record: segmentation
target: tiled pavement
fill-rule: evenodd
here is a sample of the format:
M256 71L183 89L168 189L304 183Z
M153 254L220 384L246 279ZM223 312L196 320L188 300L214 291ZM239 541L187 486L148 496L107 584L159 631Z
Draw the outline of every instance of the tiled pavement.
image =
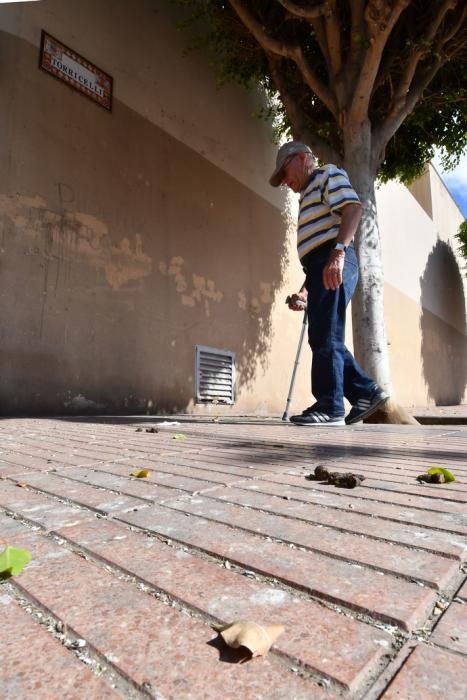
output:
M408 700L465 700L467 683L467 426L299 428L272 420L234 421L187 420L150 434L144 429L158 424L155 419L5 419L0 422L0 544L28 548L33 560L21 574L0 585L0 697L5 700L93 698L226 699L376 698ZM211 623L238 619L284 624L285 629L268 656L240 664L221 645ZM318 463L340 471L352 470L367 476L361 487L349 491L305 479ZM414 477L433 465L446 466L458 476L450 485L419 485ZM149 479L132 479L131 470L144 467L152 470Z

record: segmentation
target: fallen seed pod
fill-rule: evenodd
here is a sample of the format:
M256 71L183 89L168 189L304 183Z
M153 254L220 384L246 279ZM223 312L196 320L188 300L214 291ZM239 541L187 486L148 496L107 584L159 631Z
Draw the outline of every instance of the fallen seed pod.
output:
M314 474L316 480L320 480L327 481L329 478L329 471L322 466L323 465L319 465L315 467Z
M349 473L345 474L339 476L335 478L333 483L336 487L347 488L354 488L361 485L361 480L358 475L353 474Z
M417 476L416 478L419 483L423 483L440 484L445 482L445 479L442 473L435 473L433 474L422 474Z
M320 465L315 468L314 474L310 474L305 477L308 480L325 481L329 484L335 485L336 487L347 488L354 488L362 483L366 477L361 474L356 474L349 472L344 473L338 472L329 472Z

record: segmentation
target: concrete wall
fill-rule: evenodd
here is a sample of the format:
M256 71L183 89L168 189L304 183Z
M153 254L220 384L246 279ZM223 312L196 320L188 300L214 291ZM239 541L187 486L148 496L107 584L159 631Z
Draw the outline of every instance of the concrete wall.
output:
M208 59L197 53L184 56L187 37L177 30L172 11L164 2L112 0L43 0L37 3L0 4L0 134L0 299L3 311L0 326L0 409L1 413L183 411L257 413L283 412L302 317L285 309L285 295L299 288L303 275L294 251L294 204L266 183L276 155L267 126L252 117L258 98L232 86L217 92ZM418 279L432 249L417 254L417 271L406 269L402 282L392 271L392 210L395 202L416 208L416 237L424 237L434 226L405 189L391 185L380 192L384 246L388 261L387 307L395 388L403 401L408 404L435 400L422 366L423 336L418 330L421 316L421 287ZM38 68L39 47L42 28L114 77L114 100L112 114ZM198 343L237 352L237 400L234 408L194 405L194 345ZM460 315L457 325L429 287L426 309L450 331L461 333ZM309 353L305 350L293 404L299 410L309 403ZM402 300L410 309L403 327L392 319ZM404 250L405 223L402 215L397 250ZM411 337L410 360L402 350L405 337ZM406 377L417 377L408 389Z
M463 263L459 258L454 236L464 218L434 168L430 166L410 191L394 182L387 184L378 191L377 199L386 278L385 307L391 366L397 397L404 405L455 404L466 401L467 368L467 352L465 284L461 270Z
M289 349L288 330L295 334L299 320L282 309L289 276L294 290L302 277L300 267L287 265L294 233L282 215L283 195L266 185L276 154L264 125L251 117L256 101L241 89L217 90L207 60L197 56L183 57L186 39L159 3L139 0L138 7L123 0L83 0L78 4L65 0L43 0L39 3L0 6L0 92L7 98L0 112L1 150L0 166L1 258L0 298L2 303L0 403L4 412L83 410L183 410L192 408L194 392L194 345L199 343L237 352L238 399L235 410L270 410L282 402L287 382L285 371L278 372L283 351ZM42 28L112 75L115 87L113 110L111 114L37 67Z

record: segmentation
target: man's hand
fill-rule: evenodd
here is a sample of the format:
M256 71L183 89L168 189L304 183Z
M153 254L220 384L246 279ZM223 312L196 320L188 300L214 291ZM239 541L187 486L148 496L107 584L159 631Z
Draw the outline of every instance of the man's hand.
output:
M296 311L303 311L307 301L307 293L305 289L297 294L293 294L288 297L289 301L288 300L288 305L289 309Z
M323 284L326 290L335 290L339 288L343 281L343 270L345 258L345 251L332 250L328 261L323 269Z

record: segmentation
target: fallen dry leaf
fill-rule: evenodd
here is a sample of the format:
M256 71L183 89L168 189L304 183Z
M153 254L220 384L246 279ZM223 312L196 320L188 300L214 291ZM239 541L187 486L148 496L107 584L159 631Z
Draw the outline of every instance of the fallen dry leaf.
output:
M267 655L270 648L284 630L283 625L262 625L249 621L240 620L224 625L213 625L213 628L218 631L227 645L235 649L240 647L244 647L248 649L253 657Z
M151 474L150 470L146 469L135 469L134 471L130 473L130 477L131 476L138 478L145 478L150 476Z
M18 487L23 488L27 487L27 483L21 482L17 482L16 485Z

